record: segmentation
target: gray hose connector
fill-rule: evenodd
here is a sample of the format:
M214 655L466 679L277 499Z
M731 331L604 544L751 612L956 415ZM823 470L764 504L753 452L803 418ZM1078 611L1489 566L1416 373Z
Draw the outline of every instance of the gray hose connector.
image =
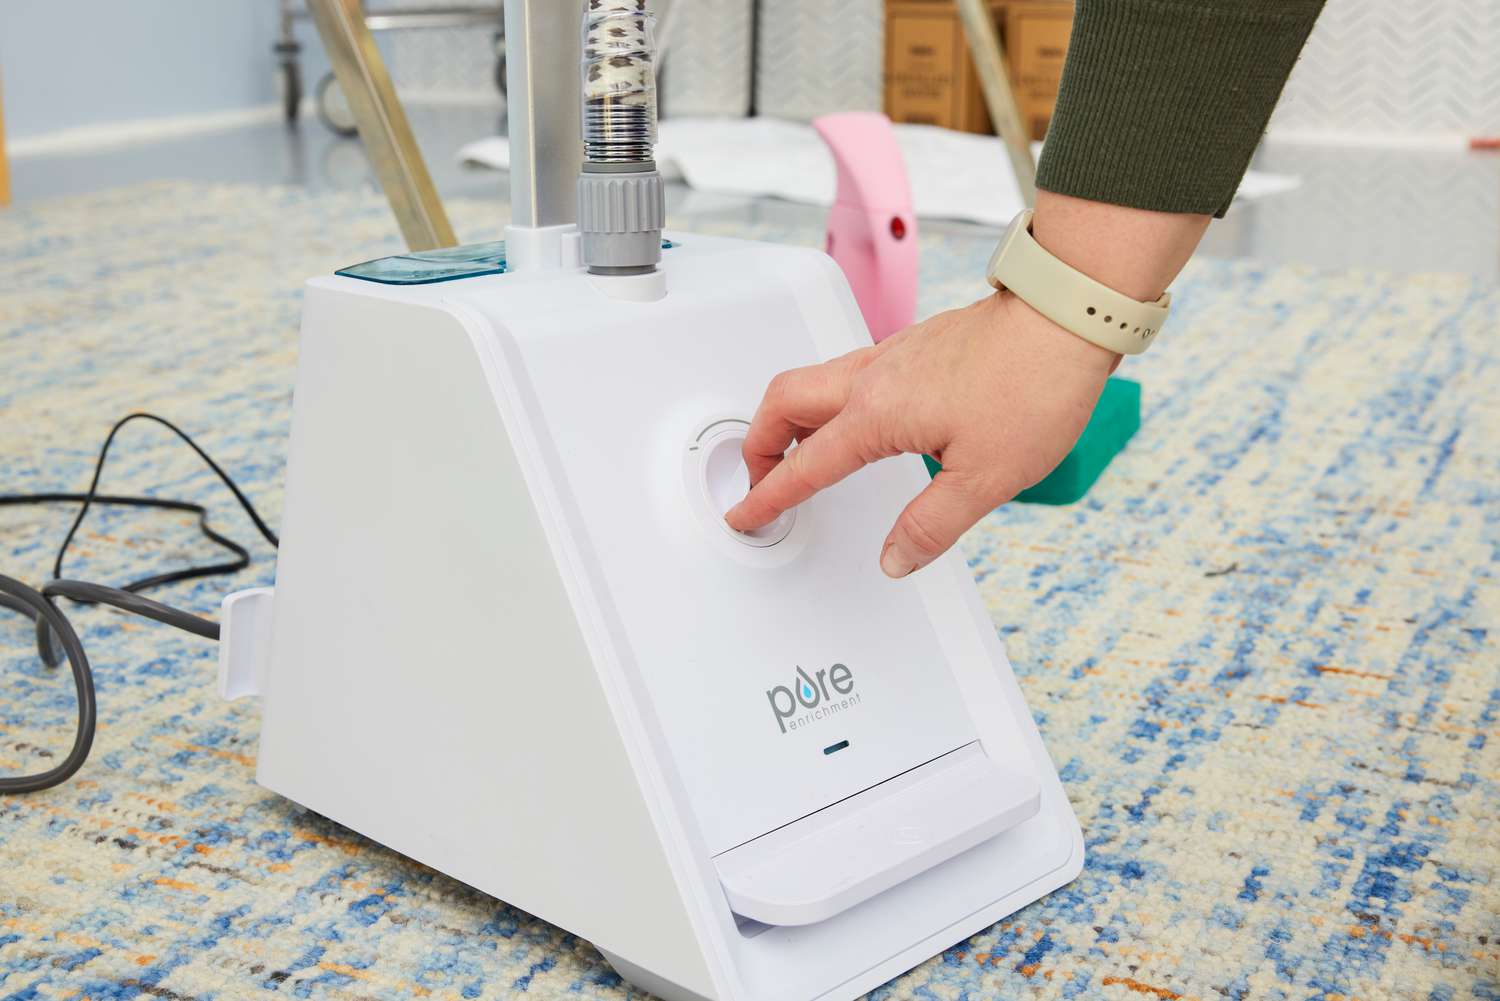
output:
M578 181L578 224L582 241L582 259L593 273L616 274L653 269L661 258L661 235L665 218L662 181L654 165L648 170L593 172L586 166Z

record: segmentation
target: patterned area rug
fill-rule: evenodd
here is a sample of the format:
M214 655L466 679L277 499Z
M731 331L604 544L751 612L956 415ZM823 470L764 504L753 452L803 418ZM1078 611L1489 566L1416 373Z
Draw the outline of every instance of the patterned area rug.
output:
M1500 999L1500 412L1500 291L1467 278L1333 274L1203 261L1177 285L1181 310L1159 348L1125 368L1145 385L1144 428L1083 503L1067 508L1005 507L973 531L963 544L1087 834L1088 866L1076 882L873 993L878 1000L1101 997L1110 999ZM257 707L217 700L211 643L106 610L71 611L97 669L101 724L92 759L73 783L39 795L0 799L0 998L362 998L633 997L590 945L307 813L253 785ZM80 490L108 424L134 408L160 411L198 436L277 523L301 279L398 248L383 204L372 195L310 196L294 190L159 184L0 212L0 491ZM37 665L20 619L0 612L0 771L40 770L68 737L72 692ZM188 517L114 510L89 517L70 574L109 582L211 556ZM201 499L230 534L249 542L255 533L182 446L138 423L119 439L105 488ZM72 510L0 508L0 572L40 583ZM986 240L923 239L925 311L979 296ZM224 591L271 580L275 554L257 540L252 569L234 578L168 588L162 599L211 612ZM494 205L452 205L466 239L495 238L503 221ZM740 234L815 244L821 234L757 224Z

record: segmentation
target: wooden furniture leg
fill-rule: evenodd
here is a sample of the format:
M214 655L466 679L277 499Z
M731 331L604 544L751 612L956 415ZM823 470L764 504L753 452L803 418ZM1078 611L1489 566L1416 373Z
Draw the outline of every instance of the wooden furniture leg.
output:
M1029 137L1024 127L1011 86L1006 59L994 24L990 17L985 0L957 0L957 5L979 77L992 123L1006 147L1025 205L1035 205L1035 163L1031 154Z
M456 246L456 239L394 88L382 57L365 22L361 0L307 0L339 84L349 104L362 141L410 251Z
M3 91L0 91L0 206L10 205L11 195L8 162L5 143L3 101Z

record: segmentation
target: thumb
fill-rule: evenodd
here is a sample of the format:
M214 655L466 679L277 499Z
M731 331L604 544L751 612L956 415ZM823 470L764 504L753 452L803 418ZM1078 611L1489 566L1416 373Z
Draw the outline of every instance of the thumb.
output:
M996 502L971 479L945 468L903 510L886 540L880 558L881 569L887 576L900 579L927 565L954 544L962 534L995 506Z

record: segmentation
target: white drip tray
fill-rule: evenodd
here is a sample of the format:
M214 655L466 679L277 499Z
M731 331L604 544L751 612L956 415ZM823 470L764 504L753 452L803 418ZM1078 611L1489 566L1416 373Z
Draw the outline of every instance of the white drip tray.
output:
M732 910L740 916L770 925L804 925L826 920L1035 816L1040 806L1039 785L1031 775L998 767L976 741L715 857L720 880Z

